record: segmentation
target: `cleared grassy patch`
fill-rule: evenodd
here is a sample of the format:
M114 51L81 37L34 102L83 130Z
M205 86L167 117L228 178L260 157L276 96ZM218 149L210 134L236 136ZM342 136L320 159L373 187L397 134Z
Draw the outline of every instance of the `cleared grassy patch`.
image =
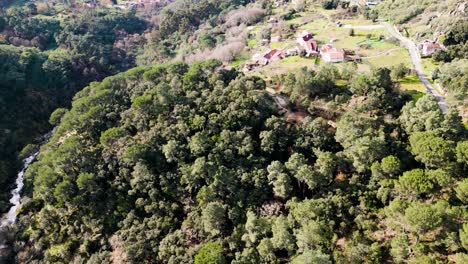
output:
M271 42L270 45L271 48L274 49L280 49L285 48L291 45L289 44L291 43L285 42Z
M229 62L229 66L234 67L236 67L249 60L250 59L244 58L239 58L241 59L237 59L233 61L230 64Z
M434 63L432 59L433 58L423 58L422 60L421 58L421 63L423 70L424 73L428 76L430 76L431 72L435 70L438 66L438 63Z
M315 34L327 28L328 24L329 24L328 20L324 20L323 19L319 20L315 20L304 25L299 28L299 30L307 30L311 31L311 33Z
M290 65L301 64L302 66L306 66L303 64L314 65L315 63L315 58L307 58L296 56L292 56L285 58L280 61L282 65Z
M420 81L417 76L406 76L398 81L399 85L399 86L398 90L403 93L409 94L412 98L412 100L416 102L419 99L426 94L427 91L425 87Z
M406 49L402 48L401 49L393 51L394 52L377 57L366 59L366 61L375 67L390 67L395 66L401 63L403 63L407 66L411 66L411 61L408 53Z
M386 50L399 47L391 43L384 41L374 41L371 43L371 47L374 49L377 49Z
M417 76L407 76L399 80L400 87L399 88L400 91L413 91L425 94L427 91L425 87L420 81Z
M301 68L305 67L309 68L313 68L317 67L316 62L320 61L320 59L312 58L307 58L296 56L291 56L284 59L278 61L274 61L267 65L263 67L257 69L249 73L249 75L253 75L265 77L269 78L269 77L281 74L285 74L292 71L295 71Z
M303 20L304 18L300 16L297 17L289 20L284 21L286 22L286 25L301 24L303 23Z

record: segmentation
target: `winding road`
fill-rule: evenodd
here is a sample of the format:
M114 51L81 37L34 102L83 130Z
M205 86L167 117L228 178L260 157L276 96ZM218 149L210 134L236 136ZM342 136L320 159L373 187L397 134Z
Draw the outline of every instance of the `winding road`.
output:
M427 76L423 72L421 64L421 60L417 46L414 42L409 39L404 37L392 26L386 22L381 22L384 26L389 32L390 34L402 42L408 51L414 67L417 73L417 75L420 80L425 86L428 92L433 95L436 99L442 112L445 113L447 112L448 108L444 98L440 94L432 85L428 80Z

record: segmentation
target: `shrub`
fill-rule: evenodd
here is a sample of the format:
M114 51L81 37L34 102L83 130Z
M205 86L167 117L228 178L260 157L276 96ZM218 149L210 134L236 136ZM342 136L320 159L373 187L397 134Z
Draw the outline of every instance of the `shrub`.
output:
M222 264L226 263L226 260L223 254L223 248L222 243L221 241L218 241L214 242L209 242L202 246L201 248L196 255L194 261L195 264Z

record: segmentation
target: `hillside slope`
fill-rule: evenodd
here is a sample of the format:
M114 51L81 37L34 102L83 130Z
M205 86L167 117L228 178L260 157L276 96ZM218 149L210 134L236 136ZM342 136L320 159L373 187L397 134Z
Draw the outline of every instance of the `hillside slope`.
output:
M390 113L378 108L395 101L388 79L389 71L381 70L356 78L348 88L356 94L362 93L366 87L379 87L381 99L375 101L371 99L339 119L336 130L322 117L309 117L298 123L288 121L276 111L274 102L265 91L265 82L257 77L246 77L234 70L220 70L218 61L209 61L190 65L179 63L134 69L91 85L76 95L71 110L65 113L50 142L41 149L38 159L26 172L26 192L33 196L23 201L16 244L18 262L77 262L104 263L108 261L130 263L207 263L231 261L235 263L288 262L302 263L312 258L322 263L363 261L367 263L403 259L425 260L426 256L446 261L448 256L457 253L464 258L462 223L466 216L466 182L461 176L467 164L463 130L448 129L446 122L462 125L453 113L444 118L433 99L426 97L406 105L399 120L388 120ZM325 69L317 73L303 71L282 81L292 93L310 91L310 96L322 96L323 90L314 90L331 71ZM339 93L347 93L347 89L337 89ZM377 116L368 118L371 111ZM409 256L408 247L415 253Z

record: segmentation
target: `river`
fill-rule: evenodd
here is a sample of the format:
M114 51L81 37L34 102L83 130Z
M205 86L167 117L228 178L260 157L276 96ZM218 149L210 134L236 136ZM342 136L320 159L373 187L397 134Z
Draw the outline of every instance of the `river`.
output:
M9 200L12 205L7 214L1 217L0 224L0 231L8 226L12 225L16 221L18 208L20 205L21 195L21 191L24 185L24 179L23 177L24 173L28 167L34 160L38 154L38 150L35 150L32 154L23 160L23 166L17 175L16 180L16 187L11 192L11 199ZM9 247L5 244L4 238L0 238L0 250L4 250ZM0 263L2 263L2 257L0 253Z
M12 224L16 221L16 212L20 204L20 195L24 184L23 181L24 181L23 176L25 171L28 167L33 161L37 155L39 151L36 151L30 155L30 156L23 160L23 167L17 175L16 182L16 188L11 191L11 197L10 202L12 206L6 215L3 216L0 222L0 229L1 229ZM3 245L0 245L0 249L1 247Z
M11 192L11 199L9 200L12 205L8 212L0 218L0 263L6 263L1 259L3 258L2 251L8 250L8 246L4 243L6 243L6 238L2 237L2 230L13 224L14 224L17 218L17 211L20 205L21 199L21 192L24 185L24 180L23 176L25 172L29 166L35 159L39 152L40 146L47 142L53 132L52 131L38 138L34 141L36 144L35 150L29 156L23 160L23 165L21 169L18 173L16 177L16 186Z

